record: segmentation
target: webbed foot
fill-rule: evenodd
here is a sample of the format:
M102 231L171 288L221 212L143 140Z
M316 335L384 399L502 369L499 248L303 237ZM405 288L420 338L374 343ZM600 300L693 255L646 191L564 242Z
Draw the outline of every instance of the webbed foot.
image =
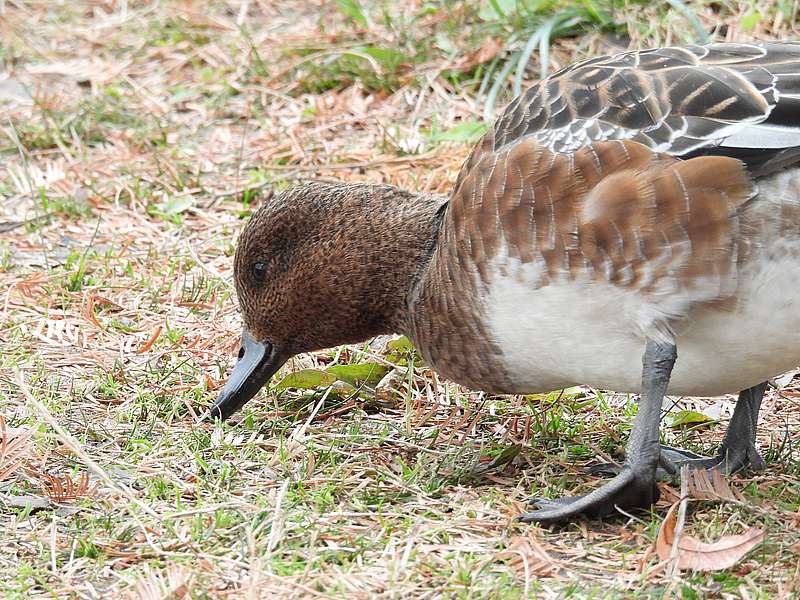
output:
M540 507L538 510L521 514L519 519L524 522L538 522L549 523L567 520L580 516L600 517L612 514L617 507L625 509L648 507L657 501L659 494L652 469L641 469L626 463L617 475L610 481L586 495L570 497L564 497L551 500L536 498L530 502Z
M763 470L766 466L765 462L756 449L754 443L746 440L739 443L736 447L728 448L724 443L720 448L716 456L706 457L683 449L666 446L662 446L659 464L666 472L672 475L678 474L682 466L686 464L693 469L716 469L726 475L732 474L745 469L756 471Z
M674 344L647 339L643 356L642 391L639 406L626 449L627 458L620 471L613 479L586 495L582 496L560 498L556 500L534 500L542 508L519 516L522 522L555 522L567 520L580 516L603 516L613 513L616 508L625 509L650 507L658 498L658 490L655 477L659 456L659 426L661 405L677 355L677 351Z
M766 382L741 391L730 423L724 439L716 455L711 457L704 456L684 449L660 445L658 467L656 475L659 480L668 480L678 474L683 464L687 464L694 469L716 469L727 475L746 469L756 471L764 469L767 465L756 449L756 427L761 401L767 386ZM586 468L590 474L602 476L613 476L620 472L621 467L614 463L602 463Z

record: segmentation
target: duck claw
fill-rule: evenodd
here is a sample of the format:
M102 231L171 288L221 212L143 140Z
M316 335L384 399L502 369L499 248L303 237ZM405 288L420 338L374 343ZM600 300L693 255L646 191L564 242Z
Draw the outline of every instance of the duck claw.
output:
M587 495L557 498L548 500L536 499L531 502L541 507L537 510L525 513L519 516L520 521L527 522L554 523L572 519L579 516L600 517L612 514L616 508L637 508L651 506L658 498L658 493L653 472L643 473L633 465L626 463L616 477Z

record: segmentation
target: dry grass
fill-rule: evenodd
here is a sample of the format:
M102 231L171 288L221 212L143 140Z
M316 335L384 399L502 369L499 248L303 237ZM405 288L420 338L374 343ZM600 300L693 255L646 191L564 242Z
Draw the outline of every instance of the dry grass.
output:
M394 387L374 395L344 388L263 392L234 424L215 426L194 422L213 398L232 360L240 326L230 278L235 237L244 219L264 195L306 177L389 182L418 190L447 191L468 149L465 132L480 128L481 114L498 110L512 91L505 79L494 85L507 57L505 42L526 23L455 3L389 2L360 12L358 2L296 2L249 0L126 2L95 0L62 3L0 0L0 199L0 431L0 594L4 597L148 598L421 597L718 597L787 598L800 596L800 407L800 380L788 378L765 399L758 442L771 464L767 472L731 480L740 502L691 502L685 528L701 540L757 526L767 529L767 541L736 566L722 572L670 574L652 550L658 526L679 491L665 483L661 500L651 514L549 530L514 522L530 495L586 491L598 483L582 471L594 453L615 454L624 443L631 414L631 399L581 388L543 397L490 397L439 381L408 349L387 349L384 341L296 358L285 369L369 361L397 366ZM692 22L662 5L585 5L610 16L554 43L547 69L625 42L605 34L610 29L641 45L691 39ZM698 23L726 38L792 36L797 2L777 4L690 4ZM704 430L670 432L671 441L706 450L721 437L726 418ZM681 399L680 406L730 414L731 398L719 400ZM534 56L526 76L535 78L539 64Z

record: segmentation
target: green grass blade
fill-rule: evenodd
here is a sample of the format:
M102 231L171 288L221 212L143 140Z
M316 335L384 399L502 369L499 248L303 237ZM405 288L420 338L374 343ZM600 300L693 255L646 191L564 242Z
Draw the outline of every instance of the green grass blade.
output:
M695 30L699 41L703 43L709 42L709 36L694 12L690 10L686 4L680 0L666 0L676 11L680 13L688 20Z
M539 27L528 39L525 46L521 52L515 73L514 88L514 95L519 96L522 92L522 82L524 78L525 70L532 54L536 47L540 44L540 40L545 31L543 27Z
M498 75L491 87L487 96L487 100L484 109L484 117L486 121L494 121L494 109L500 90L504 85L509 74L516 64L520 57L519 53L515 53L508 61Z

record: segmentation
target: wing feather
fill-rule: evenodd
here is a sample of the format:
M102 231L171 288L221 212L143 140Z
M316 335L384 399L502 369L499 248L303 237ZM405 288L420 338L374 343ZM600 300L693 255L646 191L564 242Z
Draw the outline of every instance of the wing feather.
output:
M531 135L555 153L571 153L592 142L616 139L631 139L654 149L681 158L710 154L725 155L727 148L759 150L747 155L748 166L759 176L778 168L770 162L785 149L800 146L800 43L765 43L761 44L718 44L654 49L597 58L571 65L529 89L512 103L498 120L490 134L494 151Z
M668 332L670 319L686 314L692 303L727 302L735 298L739 265L748 256L759 225L749 221L740 229L756 192L754 181L763 175L800 164L800 42L672 47L596 58L564 68L515 99L466 160L459 176L442 225L442 247L451 254L449 261L476 272L479 279L488 282L493 268L508 269L510 264L534 264L538 287L566 279L586 278L633 291L649 305L646 327ZM796 223L796 217L788 216L779 221Z

